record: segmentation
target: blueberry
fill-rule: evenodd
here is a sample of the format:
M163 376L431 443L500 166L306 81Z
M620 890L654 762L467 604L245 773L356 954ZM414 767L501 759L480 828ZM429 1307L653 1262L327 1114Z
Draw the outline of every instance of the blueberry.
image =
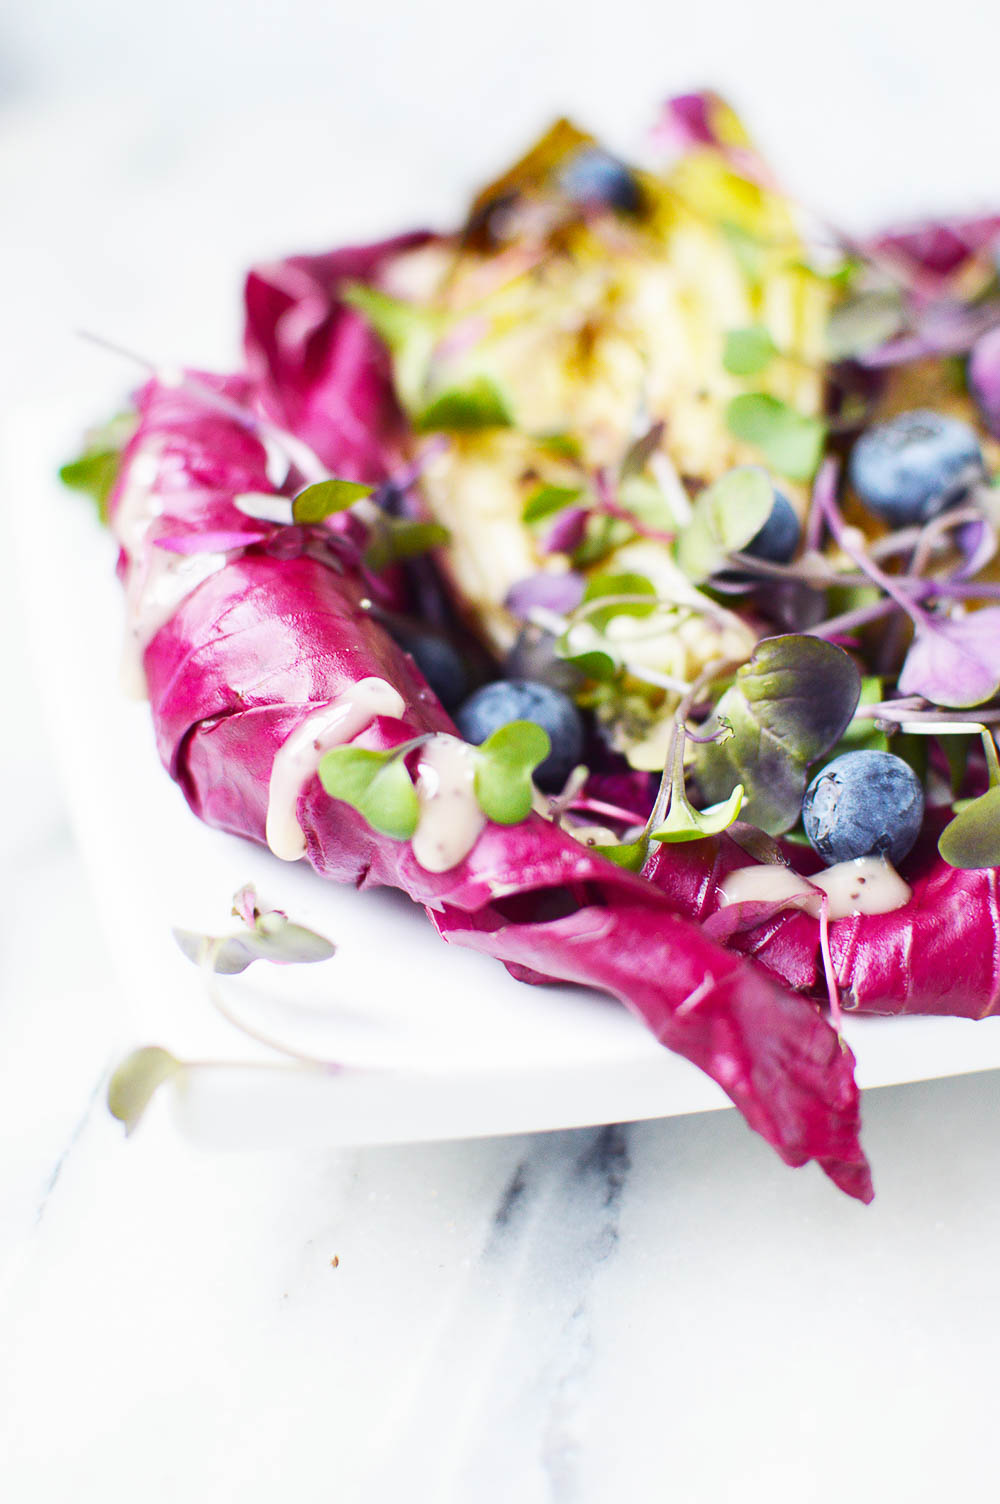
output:
M624 162L599 147L585 147L576 153L563 170L560 179L561 188L571 199L586 206L603 205L627 213L637 213L642 205L641 191L635 177Z
M465 699L469 690L469 677L462 656L452 641L444 634L428 631L395 633L400 644L412 657L433 691L446 709L452 711Z
M972 428L960 420L928 410L917 410L904 413L869 429L855 444L850 463L850 477L857 494L870 510L895 528L927 521L963 497L973 483L983 474L983 459L978 439Z
M792 559L798 547L801 535L801 528L798 516L788 499L780 491L775 491L772 509L764 524L742 551L761 560L779 564L787 563Z
M870 855L884 855L897 864L909 852L921 829L924 809L923 791L919 780L910 766L896 755L879 751L865 750L848 752L830 762L810 781L802 806L804 830L813 848L830 864Z
M548 734L553 747L550 754L535 772L534 779L540 788L552 791L560 790L571 771L581 760L584 742L584 729L580 714L569 697L547 685L522 679L496 681L481 688L470 696L455 714L456 724L466 741L480 745L498 728L516 720L528 720L540 725Z

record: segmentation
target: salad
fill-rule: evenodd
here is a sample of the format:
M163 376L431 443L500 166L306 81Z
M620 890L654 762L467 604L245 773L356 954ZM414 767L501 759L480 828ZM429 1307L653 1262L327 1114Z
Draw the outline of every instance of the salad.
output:
M609 992L640 1016L661 1042L706 1070L789 1165L814 1160L849 1195L871 1199L852 1055L838 1032L843 1009L987 1016L1000 1000L1000 764L993 732L1000 722L1000 215L929 225L858 241L807 215L781 191L733 112L713 94L670 100L653 134L657 170L630 167L565 120L474 200L463 226L256 267L247 278L245 367L233 376L158 372L63 477L96 493L118 541L127 612L126 683L149 697L161 758L197 816L342 883L397 886L423 906L443 938L496 956L523 982L569 980Z

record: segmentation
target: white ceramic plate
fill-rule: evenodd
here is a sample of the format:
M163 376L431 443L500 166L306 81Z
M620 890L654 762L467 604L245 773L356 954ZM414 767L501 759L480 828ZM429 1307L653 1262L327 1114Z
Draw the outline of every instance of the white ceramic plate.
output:
M325 883L305 865L282 864L265 851L200 825L158 763L146 706L123 698L117 676L123 602L113 576L114 548L86 500L64 491L52 477L72 445L87 403L82 399L57 412L22 411L7 423L3 449L9 529L15 534L25 614L52 744L130 1017L133 1044L160 1043L183 1058L227 1062L192 1075L174 1103L182 1129L202 1141L236 1146L397 1142L554 1128L682 1114L730 1105L721 1090L687 1062L666 1052L624 1008L584 988L523 986L492 960L442 943L417 907L397 893L359 893ZM221 985L223 1003L259 1033L341 1065L340 1070L302 1072L222 1019L206 996L203 979L172 941L172 926L220 934L236 927L229 914L232 893L252 881L263 901L336 941L337 956L319 965L280 969L261 964ZM1000 1067L1000 1020L851 1018L846 1028L864 1087Z

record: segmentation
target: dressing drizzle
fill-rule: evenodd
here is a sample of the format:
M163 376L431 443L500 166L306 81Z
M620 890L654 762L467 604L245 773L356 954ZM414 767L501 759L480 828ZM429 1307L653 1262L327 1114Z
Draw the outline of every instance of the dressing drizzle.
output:
M270 776L265 834L268 846L281 860L296 861L306 853L305 836L297 817L298 800L307 783L315 774L324 753L332 748L350 742L378 716L402 717L406 705L398 692L382 678L370 677L361 680L333 701L316 709L295 728L276 753Z

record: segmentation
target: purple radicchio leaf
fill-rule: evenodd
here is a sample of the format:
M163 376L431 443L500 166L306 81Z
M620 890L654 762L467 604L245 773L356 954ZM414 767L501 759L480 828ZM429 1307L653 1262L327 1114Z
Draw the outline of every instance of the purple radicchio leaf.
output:
M541 572L527 577L515 583L506 596L505 605L517 617L527 620L533 609L539 608L565 615L577 608L583 597L585 586L583 577L571 570L557 573Z
M883 233L866 244L862 249L868 254L893 261L926 289L942 291L962 274L971 260L987 253L1000 243L1000 215L989 215L975 218L937 221Z
M950 618L925 617L916 627L913 641L899 677L898 685L901 695L920 695L940 706L954 708L974 707L992 699L1000 687L1000 607L989 607L962 616Z
M982 336L976 343L971 354L968 373L969 385L984 421L994 436L1000 438L1000 325Z
M228 553L260 543L270 536L273 529L267 526L254 530L250 529L242 530L234 529L193 533L182 533L160 536L155 539L156 547L178 555L188 556L200 553Z

